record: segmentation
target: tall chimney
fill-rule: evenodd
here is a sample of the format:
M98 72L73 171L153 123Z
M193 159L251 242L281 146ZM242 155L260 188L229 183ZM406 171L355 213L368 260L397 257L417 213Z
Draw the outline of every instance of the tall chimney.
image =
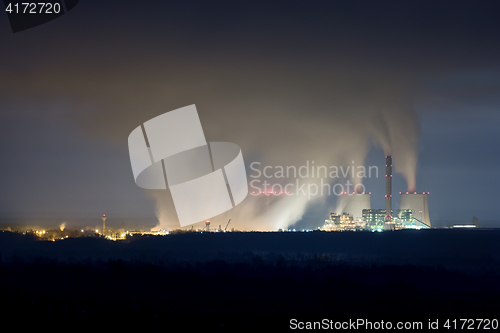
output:
M103 214L102 219L103 223L102 234L105 235L105 224L106 218L107 218L105 214Z
M386 156L386 221L392 221L392 156Z

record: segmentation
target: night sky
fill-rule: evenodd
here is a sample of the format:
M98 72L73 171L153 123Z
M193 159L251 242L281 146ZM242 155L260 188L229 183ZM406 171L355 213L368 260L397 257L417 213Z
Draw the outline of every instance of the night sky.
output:
M500 161L500 1L110 1L82 0L73 10L54 21L13 34L6 14L0 14L0 217L49 217L61 219L107 215L116 217L150 217L164 214L169 228L175 227L175 212L168 195L146 192L134 183L127 147L128 134L141 123L170 110L196 103L207 141L232 141L241 147L247 168L255 160L265 165L300 166L313 159L317 165L379 165L379 178L362 181L372 194L372 208L384 208L384 154L394 155L395 173L392 193L414 189L429 192L430 216L434 226L444 226L454 221L470 221L475 214L484 226L500 226L498 198ZM258 198L246 198L247 202L219 219L234 218L236 228L249 229L260 227L295 226L317 228L336 205L333 197L309 201L295 198L278 205L281 224L274 224L275 215L262 218ZM396 194L394 210L400 205Z

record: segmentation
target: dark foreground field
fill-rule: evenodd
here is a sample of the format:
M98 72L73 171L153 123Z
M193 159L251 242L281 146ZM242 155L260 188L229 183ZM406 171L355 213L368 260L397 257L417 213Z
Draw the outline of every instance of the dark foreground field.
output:
M495 230L424 230L377 233L266 233L186 234L133 238L126 241L114 242L96 238L81 238L50 242L39 241L29 236L7 232L0 233L0 317L2 331L40 330L46 328L64 331L136 330L141 331L227 331L288 330L290 319L296 318L302 321L327 319L342 320L364 318L376 320L423 320L442 318L500 318L500 232Z

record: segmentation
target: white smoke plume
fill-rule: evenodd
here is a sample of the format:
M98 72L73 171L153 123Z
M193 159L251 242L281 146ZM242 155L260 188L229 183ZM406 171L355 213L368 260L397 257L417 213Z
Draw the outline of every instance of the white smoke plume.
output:
M98 43L91 37L82 39L72 46L71 61L66 61L66 43L56 44L46 55L40 47L36 71L25 70L24 75L9 67L2 67L0 89L8 102L18 106L27 94L39 111L33 117L48 114L68 119L94 139L104 139L116 143L127 155L127 137L134 128L157 115L188 105L196 104L207 141L224 141L236 143L241 147L246 166L257 160L263 166L299 166L309 161L328 166L364 165L366 155L372 144L393 155L395 170L405 176L410 192L415 188L419 127L413 106L420 70L402 59L397 67L383 53L374 55L352 49L356 56L348 52L350 45L341 35L337 35L337 46L332 49L325 46L334 38L320 30L307 33L308 26L296 30L290 22L288 38L293 37L294 45L309 45L315 37L323 41L308 52L307 48L292 49L285 43L274 49L271 37L281 41L283 37L274 30L274 18L266 22L266 33L254 35L243 28L224 37L217 33L201 29L191 37L180 36L176 30L163 27L165 44L137 37L129 22L124 22L119 35L122 39L111 38L113 43ZM271 203L251 196L230 212L216 218L215 224L222 224L229 218L233 219L235 229L268 229L285 228L299 219L310 204L328 200L323 195L312 198L300 196L273 198ZM170 193L148 192L157 203L157 215L161 226L172 229L178 224ZM35 42L44 45L53 45L52 38L40 36ZM7 39L3 48L10 49L15 40ZM363 181L356 175L348 177L354 184ZM89 51L99 48L99 62ZM303 183L319 185L317 179L306 179ZM128 37L135 38L132 49ZM21 114L17 109L10 116ZM124 181L134 181L130 170L130 178ZM282 179L285 183L296 179ZM33 48L31 44L26 54Z
M106 77L96 76L91 85L81 82L74 82L71 91L76 91L75 102L67 102L66 107L75 111L66 115L93 136L110 139L120 145L126 151L127 134L139 124L167 111L196 103L207 141L221 141L234 142L241 147L247 167L253 162L260 162L262 166L302 166L308 161L315 161L315 165L338 166L364 165L366 154L372 144L381 147L386 153L394 156L395 171L404 174L410 191L414 190L419 134L417 118L411 106L411 82L388 71L381 76L376 76L367 69L363 74L343 66L342 70L322 69L306 71L283 65L268 69L264 64L250 71L241 64L227 65L224 73L208 72L203 68L178 70L181 80L169 80L169 76L161 77L153 76L149 82L155 89L147 89L127 79L118 71ZM277 199L271 208L264 210L260 201L247 199L233 211L234 226L243 229L270 229L285 228L299 219L310 203L328 199L318 196L312 199L302 196ZM150 193L157 203L157 215L161 226L172 230L178 224L170 193ZM55 94L56 87L70 94L69 87L60 85L66 75L78 75L70 70L69 74L55 73L49 78L50 84L39 88L44 95ZM151 71L165 65L151 64L151 68L141 68L140 71ZM200 80L199 71L204 71L206 77L213 77L210 81ZM355 175L348 175L353 184L363 182ZM317 183L319 179L303 179L304 183ZM94 94L100 101L88 102ZM87 102L79 104L79 98ZM114 97L119 92L120 98Z

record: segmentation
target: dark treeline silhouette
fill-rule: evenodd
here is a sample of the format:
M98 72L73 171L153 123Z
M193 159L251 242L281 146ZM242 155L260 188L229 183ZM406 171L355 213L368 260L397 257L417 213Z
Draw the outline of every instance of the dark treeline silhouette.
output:
M31 236L5 232L0 234L0 298L2 327L9 331L38 331L43 327L64 331L126 330L153 331L157 330L184 331L199 329L205 331L249 331L262 330L266 327L276 330L287 329L291 318L303 320L375 318L389 320L448 318L497 318L500 308L498 232L461 232L432 230L417 234L393 232L377 234L288 233L181 234L162 237L135 237L118 243L97 238L68 239L54 242L42 242Z

